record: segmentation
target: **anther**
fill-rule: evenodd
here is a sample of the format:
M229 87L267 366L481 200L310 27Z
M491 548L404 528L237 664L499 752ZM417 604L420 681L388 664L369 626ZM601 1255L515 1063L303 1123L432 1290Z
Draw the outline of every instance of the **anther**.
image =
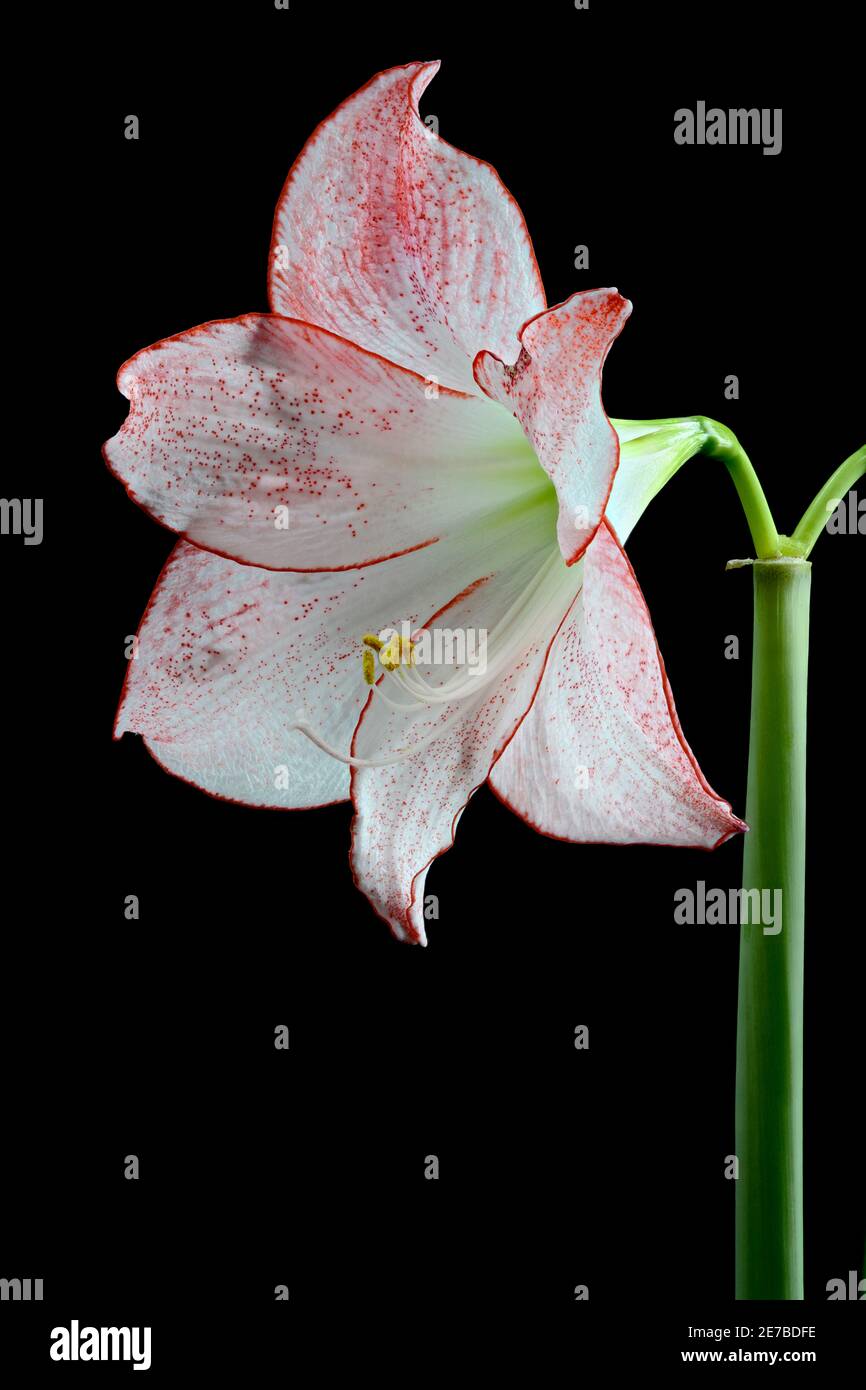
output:
M415 663L415 645L410 638L402 636L398 633L394 633L387 643L382 645L379 654L379 660L384 669L391 672L395 671L402 665L412 667Z

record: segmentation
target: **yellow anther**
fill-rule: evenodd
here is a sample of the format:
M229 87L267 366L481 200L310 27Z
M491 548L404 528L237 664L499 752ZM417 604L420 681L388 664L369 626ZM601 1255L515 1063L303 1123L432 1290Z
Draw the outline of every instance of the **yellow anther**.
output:
M411 638L393 631L387 641L373 633L365 633L362 638L364 649L362 655L363 671L365 682L369 685L375 684L375 657L374 653L378 653L380 663L383 669L389 672L396 671L401 665L413 666L416 660L415 645Z
M400 639L397 633L387 643L383 645L379 653L379 660L386 671L395 671L400 666Z
M387 643L383 644L379 653L379 660L386 671L394 671L401 665L411 666L415 664L415 645L410 638L394 633Z

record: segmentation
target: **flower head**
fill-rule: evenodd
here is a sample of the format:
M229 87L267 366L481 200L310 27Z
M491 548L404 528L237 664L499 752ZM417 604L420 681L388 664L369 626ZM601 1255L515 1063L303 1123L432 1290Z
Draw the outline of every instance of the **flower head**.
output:
M715 846L743 826L706 783L683 737L645 604L621 543L688 444L688 427L623 425L623 448L601 404L601 366L631 307L613 288L585 292L549 309L522 214L491 167L449 146L420 121L417 101L439 65L418 62L377 75L317 129L293 167L276 209L270 262L270 313L205 324L139 352L118 376L131 411L105 455L136 501L181 536L148 606L118 712L117 733L135 729L162 765L213 794L261 806L310 807L352 797L355 809L351 854L356 881L399 938L423 943L423 887L430 861L449 847L468 797L489 778L496 793L536 828L563 839Z

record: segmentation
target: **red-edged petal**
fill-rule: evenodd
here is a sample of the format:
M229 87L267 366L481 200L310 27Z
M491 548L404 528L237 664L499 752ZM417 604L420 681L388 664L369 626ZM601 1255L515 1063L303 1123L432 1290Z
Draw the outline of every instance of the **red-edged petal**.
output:
M523 435L506 411L488 401L444 390L431 391L418 376L317 327L268 315L209 323L137 353L119 372L119 386L132 405L120 432L105 445L106 460L137 502L169 528L213 552L269 569L336 571L366 565L435 543L456 524L515 498L538 468Z
M517 357L519 325L546 305L540 276L521 212L491 166L452 147L419 120L418 100L440 65L436 62L414 63L378 74L318 127L291 170L276 211L271 250L269 293L273 311L319 324L447 386L475 392L471 361L482 347L510 361Z
M516 566L510 566L492 580L457 596L427 627L446 625L451 630L481 629L493 634L499 619L525 587L545 554L554 556L556 567L538 600L537 623L504 669L469 702L398 712L384 705L374 690L360 720L352 749L358 758L380 758L393 751L421 744L416 753L398 765L352 769L352 797L356 812L352 841L352 865L356 882L398 938L425 945L424 887L429 864L453 844L457 822L472 793L485 781L492 765L511 741L535 695L553 635L574 597L577 575L565 567L550 540L545 550L525 554ZM394 689L386 680L381 687L394 699ZM435 682L436 672L428 668L426 676ZM487 660L496 660L495 646ZM424 743L435 732L435 740Z
M363 620L361 595L366 593L368 576L376 576L381 567L344 574L286 574L240 565L182 541L174 549L159 578L138 631L134 659L130 661L115 725L116 738L129 731L141 734L154 758L168 771L215 796L251 805L287 808L315 806L345 799L348 793L348 770L288 726L302 702L317 703L324 734L348 742L367 692L359 680L357 627Z
M572 565L584 551L602 518L618 463L618 441L601 402L601 372L607 352L631 312L631 305L612 288L574 294L568 301L537 316L520 329L521 353L513 367L488 350L480 353L475 364L475 377L487 394L511 408L556 488L559 500L558 539L563 558Z
M665 844L712 849L746 827L707 783L683 735L645 601L624 552L605 521L585 555L583 589L553 645L539 693L518 734L492 772L490 783L500 798L539 831L571 841Z
M361 671L361 635L408 622L414 627L453 595L455 584L468 587L485 579L519 547L538 545L540 535L552 536L553 498L514 515L507 513L487 519L478 538L458 533L437 545L361 570L331 573L282 573L238 564L182 541L176 546L159 579L139 629L135 659L130 660L115 732L137 731L161 766L213 795L253 805L289 808L314 806L346 798L349 788L347 765L331 757L290 726L301 709L319 736L344 756L349 754L356 723L369 693Z

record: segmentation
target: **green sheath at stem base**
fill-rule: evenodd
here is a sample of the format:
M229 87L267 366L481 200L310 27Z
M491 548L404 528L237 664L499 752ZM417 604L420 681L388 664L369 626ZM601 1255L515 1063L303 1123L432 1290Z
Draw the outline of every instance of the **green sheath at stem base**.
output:
M803 559L780 559L754 562L754 631L750 741L743 878L743 889L770 890L762 896L772 912L773 890L781 890L781 924L767 925L767 913L745 912L748 899L744 893L741 931L736 1090L736 1153L739 1165L736 1187L736 1295L737 1299L797 1300L803 1298L802 1132L803 1010L807 674L811 565Z

